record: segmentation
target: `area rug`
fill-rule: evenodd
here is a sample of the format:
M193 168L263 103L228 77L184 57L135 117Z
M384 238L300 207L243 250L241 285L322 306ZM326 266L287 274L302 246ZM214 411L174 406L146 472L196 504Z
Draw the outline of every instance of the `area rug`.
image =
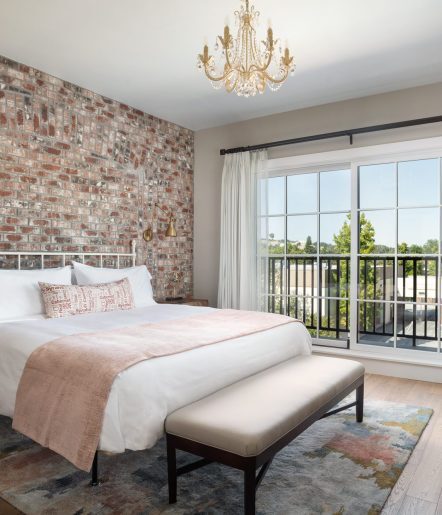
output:
M258 491L257 500L257 513L262 515L285 514L332 514L373 515L380 512L432 415L432 409L378 401L366 401L364 424L355 423L354 408L317 422L289 446L278 454ZM172 507L167 504L167 492L166 455L163 440L151 450L100 457L100 468L103 484L95 489L88 486L89 475L77 470L61 457L35 444L12 430L10 418L0 417L0 497L27 514L147 514L151 515L164 514L191 515L196 514L241 514L243 510L242 473L214 463L178 479L178 503ZM189 455L179 454L180 464L189 462Z

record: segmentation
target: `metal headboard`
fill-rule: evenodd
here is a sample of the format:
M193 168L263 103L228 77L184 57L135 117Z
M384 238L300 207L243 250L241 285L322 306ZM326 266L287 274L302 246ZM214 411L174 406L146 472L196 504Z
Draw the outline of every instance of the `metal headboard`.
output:
M87 258L95 257L99 259L99 266L103 268L103 261L107 258L116 258L116 268L120 268L120 263L123 258L129 258L133 267L136 265L136 242L134 239L131 243L131 253L102 253L92 252L88 253L82 252L47 252L43 251L37 252L30 252L24 251L20 252L4 251L0 251L0 269L1 267L1 258L6 256L14 258L15 256L17 259L17 268L19 271L22 267L22 261L24 257L39 257L41 261L41 269L45 269L45 258L53 257L60 258L62 266L66 266L73 258L79 258L84 263Z

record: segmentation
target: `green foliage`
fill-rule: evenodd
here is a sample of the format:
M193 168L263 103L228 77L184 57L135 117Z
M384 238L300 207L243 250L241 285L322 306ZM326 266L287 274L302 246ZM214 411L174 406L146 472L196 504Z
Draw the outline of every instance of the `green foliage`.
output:
M312 254L316 253L316 246L317 245L313 244L312 239L310 235L308 235L305 244L305 246L304 250L305 254Z

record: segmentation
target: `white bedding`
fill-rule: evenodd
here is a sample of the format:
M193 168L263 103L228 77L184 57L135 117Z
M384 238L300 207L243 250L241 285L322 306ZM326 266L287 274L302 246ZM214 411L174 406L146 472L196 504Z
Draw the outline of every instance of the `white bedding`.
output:
M179 354L143 361L119 374L112 387L105 414L99 449L112 452L122 452L126 449L139 450L152 447L163 434L164 420L169 413L239 380L297 355L311 353L311 338L302 323L292 323L254 334L199 348ZM34 349L61 336L85 332L93 332L132 325L186 317L211 310L211 308L193 307L182 305L156 305L125 311L79 315L65 318L25 321L0 324L0 415L13 416L17 387L27 359Z

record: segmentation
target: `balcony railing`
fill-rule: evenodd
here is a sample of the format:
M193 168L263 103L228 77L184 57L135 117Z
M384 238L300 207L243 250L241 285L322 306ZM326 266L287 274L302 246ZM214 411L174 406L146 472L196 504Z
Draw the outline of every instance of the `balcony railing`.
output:
M434 257L397 257L398 274L396 282L395 261L394 257L370 256L359 256L358 307L359 316L358 327L359 339L374 342L378 339L380 344L394 337L394 318L397 318L396 331L397 337L405 340L414 347L425 341L437 340L437 328L438 311L436 307L438 296L438 260ZM350 323L350 257L321 257L318 264L317 257L285 257L273 256L268 259L267 287L268 285L267 310L276 313L287 314L303 321L307 328L313 333L319 330L319 337L341 340L348 338Z

